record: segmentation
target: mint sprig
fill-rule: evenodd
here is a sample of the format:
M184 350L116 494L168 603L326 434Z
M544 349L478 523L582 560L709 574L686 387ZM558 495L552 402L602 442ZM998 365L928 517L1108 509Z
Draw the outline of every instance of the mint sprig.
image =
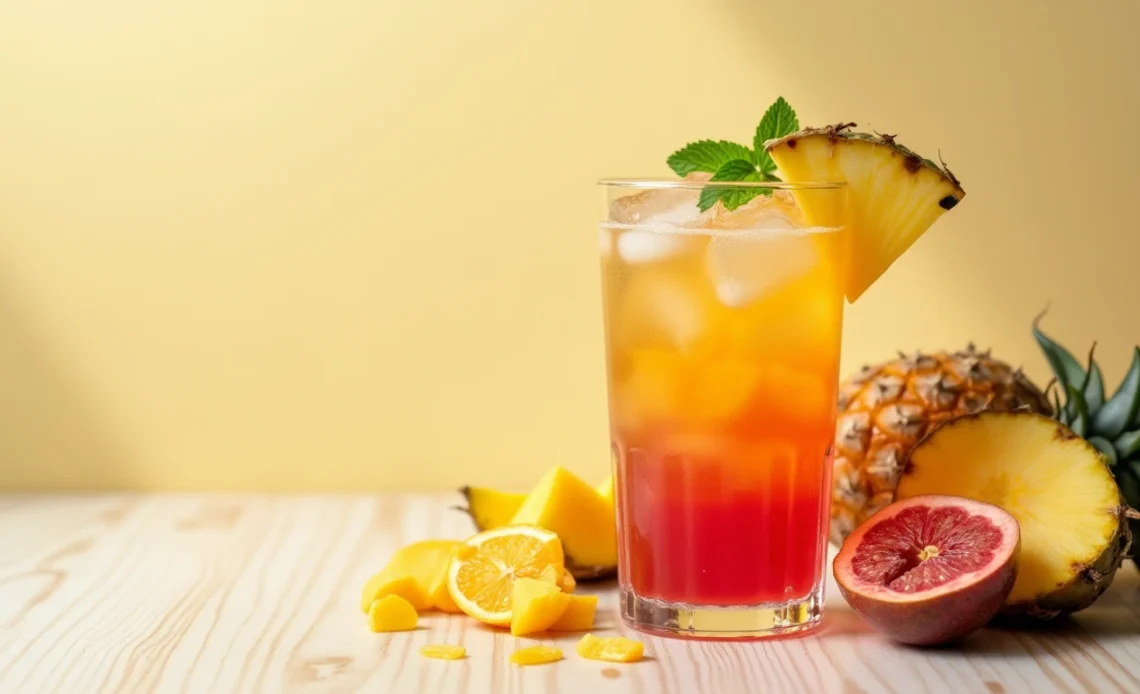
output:
M666 161L673 171L683 177L694 172L712 173L711 181L754 182L781 180L776 175L776 165L764 147L765 141L786 136L798 130L799 124L795 112L784 98L780 97L768 108L757 127L752 148L728 141L703 140L691 143L672 154ZM697 204L701 211L706 211L719 202L728 210L733 210L762 194L770 194L771 190L764 188L705 188L701 193Z

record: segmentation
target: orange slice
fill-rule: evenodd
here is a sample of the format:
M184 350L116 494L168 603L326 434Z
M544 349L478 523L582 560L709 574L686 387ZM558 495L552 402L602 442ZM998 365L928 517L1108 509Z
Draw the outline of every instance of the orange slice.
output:
M483 622L498 626L510 625L512 614L511 604L514 581L520 577L539 579L553 575L559 575L564 569L564 556L561 542L555 533L534 526L519 525L500 528L476 534L458 549L451 563L448 578L449 592L457 607L470 616Z

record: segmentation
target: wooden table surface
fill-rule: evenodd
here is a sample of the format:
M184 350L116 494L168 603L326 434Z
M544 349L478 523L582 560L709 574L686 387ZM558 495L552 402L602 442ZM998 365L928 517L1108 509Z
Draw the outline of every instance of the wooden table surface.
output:
M398 546L417 539L469 535L467 518L446 508L457 500L449 495L410 495L381 497L0 495L0 693L101 692L351 692L498 693L813 692L981 692L1140 692L1140 579L1131 564L1096 605L1062 626L1042 631L985 630L955 649L923 650L895 646L867 628L831 588L824 628L802 639L730 644L642 637L652 658L638 664L616 665L579 660L574 653L575 634L554 639L568 657L555 665L517 669L507 661L514 648L534 642L485 628L462 616L427 615L416 632L389 635L370 633L358 605L360 586ZM626 633L614 614L615 594L611 584L594 588L602 597L597 633ZM463 644L470 655L461 662L423 660L418 649L428 643Z

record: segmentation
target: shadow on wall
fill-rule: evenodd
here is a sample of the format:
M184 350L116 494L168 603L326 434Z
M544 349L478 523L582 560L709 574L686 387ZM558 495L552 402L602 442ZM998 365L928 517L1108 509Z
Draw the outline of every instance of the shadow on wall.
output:
M68 378L62 362L54 356L42 331L22 308L11 288L0 286L0 490L68 489L127 488L137 486L134 471L122 446L116 445L105 424L101 422L95 405L87 400L78 385ZM44 468L50 472L51 478L45 478Z

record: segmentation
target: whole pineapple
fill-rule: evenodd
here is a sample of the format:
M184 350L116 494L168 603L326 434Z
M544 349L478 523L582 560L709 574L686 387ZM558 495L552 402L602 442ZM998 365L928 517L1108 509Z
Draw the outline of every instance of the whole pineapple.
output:
M835 545L877 511L893 500L903 466L913 445L937 425L956 416L987 408L1000 411L1024 409L1048 415L1053 412L1044 394L1018 370L969 344L964 351L901 355L896 360L875 366L867 366L840 387L835 449L830 538Z
M1039 326L1043 314L1034 321L1032 333L1045 355L1054 375L1054 381L1048 389L1054 399L1055 418L1100 451L1112 471L1125 503L1134 509L1140 509L1140 346L1135 347L1130 368L1112 396L1107 399L1102 372L1094 359L1095 343L1090 347L1086 366L1082 366L1072 353L1042 332ZM1129 522L1132 539L1140 538L1140 516L1130 509ZM1140 559L1133 553L1133 561L1140 565Z

